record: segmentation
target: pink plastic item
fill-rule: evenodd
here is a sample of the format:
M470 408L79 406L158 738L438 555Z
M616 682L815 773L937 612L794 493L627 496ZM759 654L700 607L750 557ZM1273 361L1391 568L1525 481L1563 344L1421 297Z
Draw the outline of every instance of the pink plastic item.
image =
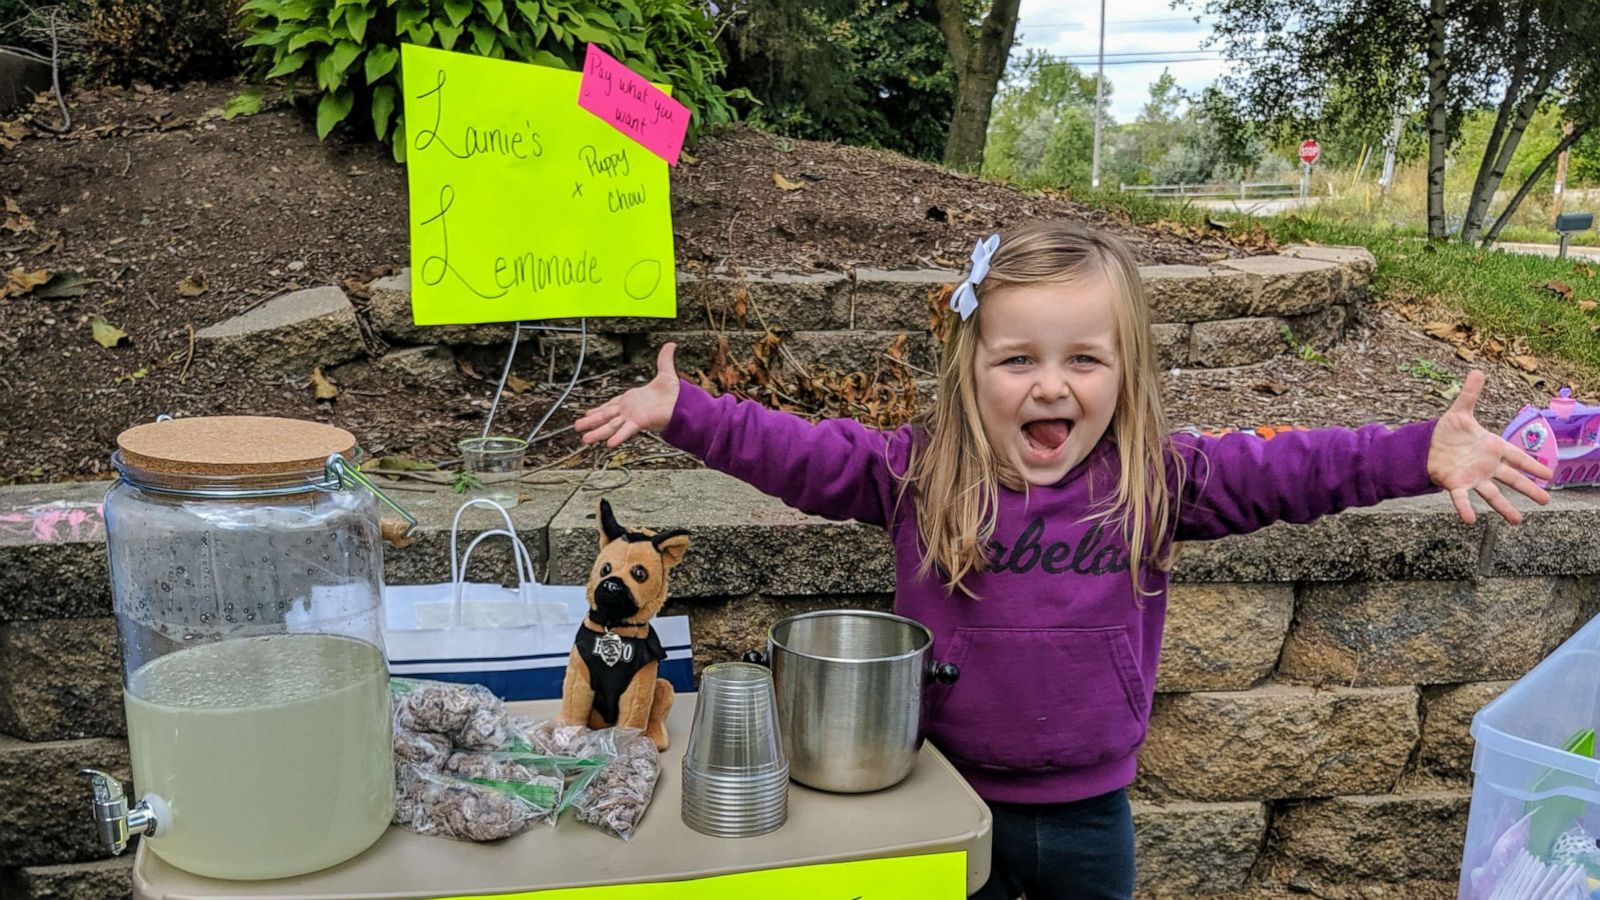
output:
M1570 389L1564 387L1545 410L1530 406L1521 409L1502 434L1505 439L1554 471L1554 478L1548 481L1535 478L1535 482L1548 488L1600 485L1600 406L1585 405L1572 398Z

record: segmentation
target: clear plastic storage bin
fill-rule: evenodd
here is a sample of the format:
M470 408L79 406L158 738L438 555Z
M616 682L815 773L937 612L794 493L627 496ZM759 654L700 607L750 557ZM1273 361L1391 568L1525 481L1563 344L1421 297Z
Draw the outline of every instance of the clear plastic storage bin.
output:
M1458 896L1503 900L1586 899L1600 889L1600 760L1596 760L1595 731L1600 728L1600 619L1596 617L1508 690L1474 715L1470 731L1477 744L1473 761L1474 781Z

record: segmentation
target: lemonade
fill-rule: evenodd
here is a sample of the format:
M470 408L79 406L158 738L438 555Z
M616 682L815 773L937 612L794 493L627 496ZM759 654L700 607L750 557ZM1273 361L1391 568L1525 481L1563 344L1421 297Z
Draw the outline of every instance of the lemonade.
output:
M156 836L145 838L151 850L168 863L195 874L227 879L260 879L293 876L328 867L355 856L376 841L390 821L393 799L392 744L386 666L382 653L370 644L349 638L318 634L284 634L204 644L157 658L133 673L125 697L135 796L157 793L171 809L170 821L161 821Z

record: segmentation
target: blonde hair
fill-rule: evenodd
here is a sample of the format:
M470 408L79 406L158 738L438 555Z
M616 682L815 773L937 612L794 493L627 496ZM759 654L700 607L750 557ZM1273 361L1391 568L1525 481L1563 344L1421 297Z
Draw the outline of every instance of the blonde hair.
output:
M1121 472L1114 496L1090 517L1119 521L1130 550L1129 565L1136 597L1146 596L1140 572L1149 563L1164 571L1171 568L1176 493L1185 475L1181 458L1173 453L1159 390L1158 369L1148 307L1135 259L1120 239L1062 221L1046 221L1003 230L986 278L975 288L981 305L984 297L1006 287L1046 283L1068 285L1100 277L1108 279L1115 295L1116 349L1120 371L1116 408L1107 433L1117 448ZM923 555L918 575L927 577L937 570L950 589L973 595L962 582L967 575L986 568L985 550L995 531L1002 463L984 435L973 378L980 335L976 313L965 322L955 321L941 357L937 401L920 421L922 432L902 482L901 497L909 487L913 492Z

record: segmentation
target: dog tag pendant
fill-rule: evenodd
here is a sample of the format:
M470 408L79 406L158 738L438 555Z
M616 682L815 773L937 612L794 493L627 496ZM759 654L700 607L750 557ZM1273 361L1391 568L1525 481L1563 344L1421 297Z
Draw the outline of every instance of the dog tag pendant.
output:
M613 667L622 659L624 647L622 639L614 633L606 632L595 640L595 651L603 663L609 667Z

